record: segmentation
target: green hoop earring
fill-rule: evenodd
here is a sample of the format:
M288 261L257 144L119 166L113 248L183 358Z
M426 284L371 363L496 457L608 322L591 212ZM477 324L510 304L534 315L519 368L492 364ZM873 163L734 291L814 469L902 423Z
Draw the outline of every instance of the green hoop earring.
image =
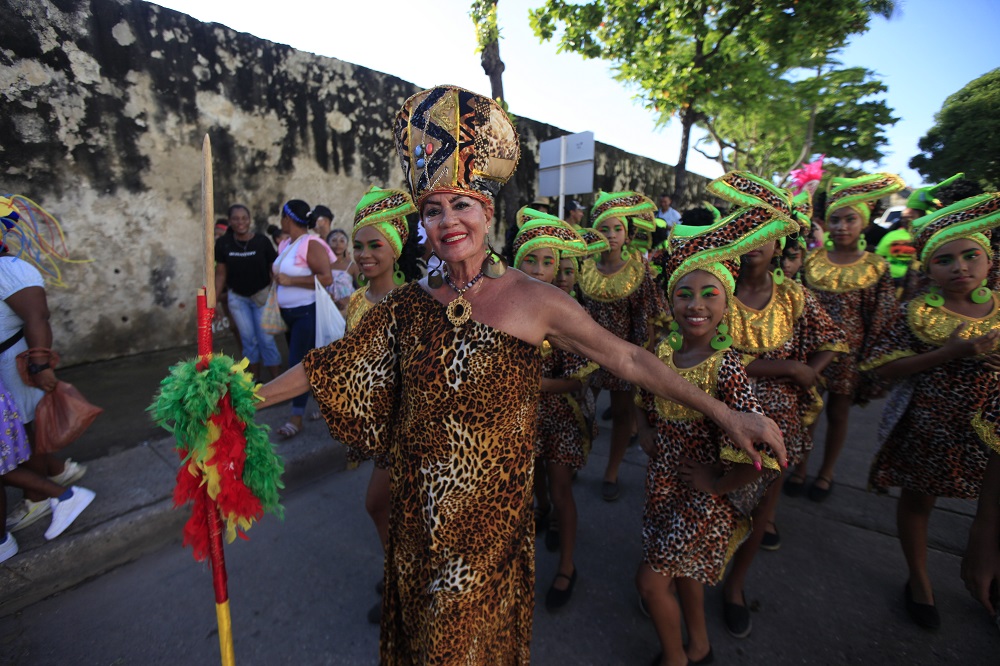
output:
M944 303L944 299L941 295L940 287L936 285L931 285L928 292L924 297L924 301L928 306L936 308L942 306Z
M683 344L683 339L679 331L679 324L675 321L671 321L669 326L670 332L667 337L667 344L675 351L679 351Z
M360 287L366 287L369 283L369 279L363 273L359 273L356 280Z
M973 291L970 297L972 301L977 304L983 304L989 302L992 298L992 293L987 286L987 280L984 279L980 287Z
M857 244L858 250L863 251L865 251L867 246L867 242L865 238L863 237L862 237L858 239Z
M772 277L776 285L781 285L785 280L785 275L783 271L780 267L776 267L772 273Z
M729 326L722 321L717 328L718 335L712 338L711 343L711 347L717 351L721 351L729 348L733 342L733 338L728 334Z
M834 245L833 241L828 238L824 241L823 245L825 249L829 251L833 250L835 246Z
M394 268L393 281L396 286L399 286L405 283L406 279L404 274L399 268L398 263L394 263Z
M571 292L569 292L569 294L572 298L576 298L577 296L575 290L571 290Z
M621 258L627 261L630 257L630 253L629 249L628 244L624 244L621 249Z

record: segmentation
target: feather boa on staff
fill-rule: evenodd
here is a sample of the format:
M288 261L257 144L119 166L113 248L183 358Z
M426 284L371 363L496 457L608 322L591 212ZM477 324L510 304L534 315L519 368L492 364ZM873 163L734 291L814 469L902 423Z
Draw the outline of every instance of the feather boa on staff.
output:
M174 434L182 465L178 472L174 498L175 507L193 501L192 514L184 528L184 546L191 545L196 561L203 561L209 553L209 539L205 528L210 499L215 502L225 523L227 541L231 543L237 536L246 539L246 531L267 512L283 518L283 508L279 502L279 489L285 487L280 479L284 467L267 436L267 427L254 423L255 403L260 401L251 375L245 371L248 363L245 359L239 363L225 355L213 355L207 360L189 361L173 366L149 410L157 424Z

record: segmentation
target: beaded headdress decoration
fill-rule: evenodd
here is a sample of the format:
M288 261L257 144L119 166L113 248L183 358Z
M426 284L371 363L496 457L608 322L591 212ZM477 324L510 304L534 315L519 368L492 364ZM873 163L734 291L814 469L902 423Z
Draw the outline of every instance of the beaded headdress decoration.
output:
M832 213L840 209L848 207L854 208L862 217L865 226L869 223L872 210L879 199L902 189L905 185L904 181L897 175L888 173L877 173L854 178L846 178L838 177L832 178L828 188L826 206L826 217L828 221Z
M359 230L365 227L372 226L376 227L388 241L393 250L394 256L398 259L408 238L409 230L406 215L418 212L409 195L401 190L379 188L373 185L356 206L352 236L352 241Z
M979 244L991 255L989 239L983 233L1000 226L1000 193L987 193L961 200L912 222L912 232L916 249L921 262L925 264L941 246L952 241L964 238L972 240Z
M666 293L671 299L676 283L685 275L695 270L704 270L719 278L730 297L735 293L735 272L740 255L798 230L798 223L791 215L790 193L765 180L745 172L730 172L709 184L708 191L737 205L734 211L708 227L675 225L668 240L668 251L660 254L657 260L668 277Z
M425 198L435 192L452 192L477 198L491 204L500 188L514 174L520 155L519 136L505 111L493 99L453 86L439 86L410 96L396 115L394 126L394 136L404 175L414 202L420 207Z
M555 250L557 261L563 251L580 253L585 252L587 247L586 242L572 226L557 217L525 206L517 212L516 220L519 230L513 241L514 266L518 266L527 254L539 248L549 248Z

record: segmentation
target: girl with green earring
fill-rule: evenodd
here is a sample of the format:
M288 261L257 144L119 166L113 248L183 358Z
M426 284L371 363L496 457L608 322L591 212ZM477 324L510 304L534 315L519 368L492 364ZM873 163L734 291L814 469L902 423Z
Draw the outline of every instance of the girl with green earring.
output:
M357 204L352 235L354 259L360 270L358 281L361 286L349 297L346 318L348 336L371 309L396 287L421 277L421 268L415 238L410 243L411 236L406 216L417 212L409 194L401 190L383 189L373 186ZM365 500L365 507L373 521L384 551L388 539L390 482L389 459L376 456ZM347 447L348 468L356 468L367 458L358 448ZM376 625L380 622L382 603L378 601L368 612L368 621Z
M878 432L885 433L869 475L869 488L885 494L892 486L901 488L897 509L898 535L909 572L903 591L905 608L913 622L926 629L935 629L941 624L927 568L928 519L938 497L977 499L988 462L988 445L997 448L998 405L996 401L996 353L1000 344L1000 297L984 286L993 258L986 233L1000 226L1000 192L968 198L913 221L914 242L922 268L936 289L901 305L895 322L861 367L889 380L906 380L892 392Z
M644 348L651 339L654 325L665 318L667 306L645 259L637 249L629 247L630 227L655 228L656 205L646 197L635 192L600 192L591 211L592 225L608 240L608 249L595 259L586 259L581 263L578 285L584 307L597 323L620 338ZM596 391L603 389L610 391L612 424L611 447L602 485L602 499L615 502L619 496L618 471L635 428L631 384L603 370L595 373L592 385Z
M846 440L850 409L854 405L864 405L878 392L875 383L863 380L857 366L862 353L872 347L892 320L896 310L895 287L888 263L881 257L865 250L862 234L869 223L872 209L879 199L903 188L904 182L894 174L879 173L855 178L833 178L828 189L825 215L828 238L824 245L808 255L803 268L804 281L830 316L846 333L849 352L838 356L823 372L828 391L826 402L827 427L822 463L808 492L809 499L820 503L832 493L835 467ZM801 495L805 485L809 457L807 453L785 482L786 495Z

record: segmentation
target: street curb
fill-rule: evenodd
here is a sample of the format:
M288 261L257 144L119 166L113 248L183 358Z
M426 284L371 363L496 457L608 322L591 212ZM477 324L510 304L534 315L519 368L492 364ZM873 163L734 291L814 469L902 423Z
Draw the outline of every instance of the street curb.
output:
M109 519L34 547L29 547L0 566L0 617L5 617L37 602L132 561L172 543L180 545L183 526L190 514L190 509L174 509L172 497L168 495L141 506L130 507ZM319 443L304 440L298 447L276 446L286 465L283 480L286 493L317 478L346 468L346 454L343 445L327 439ZM116 454L90 463L96 466L123 454ZM176 469L168 465L163 465L172 482ZM104 489L98 485L93 488L100 498ZM172 438L158 443L172 446ZM161 476L165 471L156 470Z

